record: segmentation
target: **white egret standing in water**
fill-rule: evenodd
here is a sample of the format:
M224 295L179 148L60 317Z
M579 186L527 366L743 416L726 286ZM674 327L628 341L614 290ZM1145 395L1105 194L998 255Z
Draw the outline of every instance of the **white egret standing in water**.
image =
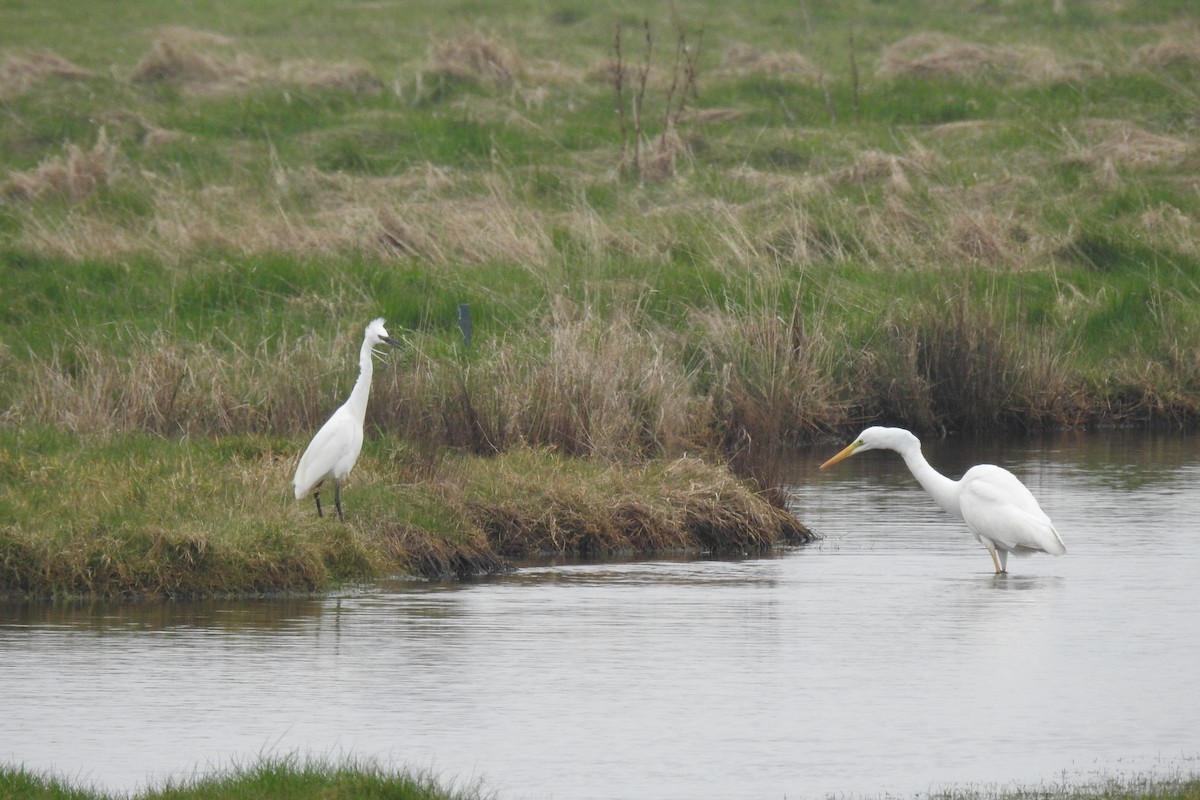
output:
M1065 554L1066 547L1051 521L1028 489L1008 470L989 464L973 466L957 481L941 475L923 458L919 438L902 428L870 427L863 431L855 441L820 466L825 469L858 452L877 449L893 450L901 455L912 474L943 510L962 520L990 554L997 574L1005 573L1008 553L1044 552L1055 555Z
M364 421L373 372L372 356L376 345L381 343L400 348L401 343L388 335L383 318L373 320L366 328L359 356L360 372L349 398L333 414L315 435L301 457L293 482L297 501L310 492L315 498L318 516L323 516L319 496L321 487L326 479L332 478L334 486L334 499L339 519L344 520L340 497L340 483L351 471L361 450L364 436Z

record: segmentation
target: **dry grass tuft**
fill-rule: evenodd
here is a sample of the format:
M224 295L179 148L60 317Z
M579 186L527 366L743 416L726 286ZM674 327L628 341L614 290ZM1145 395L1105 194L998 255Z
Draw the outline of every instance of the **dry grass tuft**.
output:
M109 141L105 130L101 128L92 149L85 150L74 144L67 144L65 155L52 158L30 171L10 173L0 184L0 195L17 200L29 201L51 194L76 203L108 185L117 174L120 155L119 149Z
M1035 47L1016 48L992 47L964 41L941 33L922 33L907 37L884 49L877 75L884 78L901 78L971 80L1000 78L1035 84L1051 83L1078 78L1087 71L1097 69L1095 65L1080 63L1065 68L1050 49Z
M1158 69L1176 66L1200 65L1200 37L1194 34L1188 38L1169 36L1155 43L1142 46L1133 55L1133 65L1150 69Z
M1193 146L1184 140L1151 132L1123 120L1088 120L1084 126L1085 133L1095 141L1086 145L1071 139L1067 144L1069 162L1100 167L1106 164L1114 164L1129 167L1151 167L1183 158L1193 151Z
M355 94L378 92L383 88L383 83L370 67L364 64L346 62L329 64L307 61L283 62L278 71L278 78L284 82L306 88L338 90Z
M48 51L33 51L6 55L0 66L0 98L13 97L24 93L34 86L51 77L56 77L77 80L89 79L95 77L94 73L80 67Z
M736 75L753 74L762 74L774 77L796 78L812 82L821 81L823 72L799 53L787 53L765 52L744 44L736 44L727 51L723 59L721 68L723 72Z
M148 52L141 58L130 73L130 80L136 83L178 83L188 85L247 82L256 70L245 56L237 56L231 59L211 53L199 52L190 42L168 38L162 38L155 41Z
M441 40L434 43L430 57L428 72L436 77L469 81L502 88L509 88L513 86L521 69L521 63L519 57L493 39L477 33L473 33L460 38Z
M713 428L721 439L715 444L723 451L731 454L734 470L753 479L763 490L779 484L782 449L811 431L842 417L834 399L838 393L831 380L829 341L814 332L815 325L796 306L787 317L778 314L770 307L729 313L713 311L698 315L696 321L702 327L706 370L711 375L708 396Z
M446 255L440 246L437 237L431 234L424 225L411 223L405 220L398 211L381 207L378 211L378 218L380 229L380 244L385 248L403 257L413 257L432 263L443 264L447 263Z
M162 333L130 334L114 331L111 339L124 339L130 354L122 357L111 351L112 341L97 343L85 338L71 339L56 348L51 356L22 368L23 396L16 398L8 413L15 418L57 426L76 433L113 433L146 432L162 435L212 435L268 431L292 433L312 429L328 414L330 386L311 376L339 376L334 353L311 335L279 344L278 350L268 353L265 340L255 352L221 353L211 345L197 344L185 348Z
M274 82L315 89L334 89L356 94L379 91L383 83L366 64L345 62L329 64L304 60L284 62L278 65L270 65L232 49L233 40L222 35L180 27L160 29L159 36L131 71L130 80L136 83L175 83L195 89L215 92L230 91L259 82Z
M686 143L679 135L673 126L658 136L653 138L642 154L641 167L641 175L644 179L656 181L665 180L675 175L679 159L688 157L688 148Z
M984 46L965 42L943 34L923 33L902 39L884 50L878 73L881 77L954 78L958 79L978 76L982 72L993 69L997 66L997 61L991 50Z
M881 181L894 191L907 194L912 188L913 179L927 177L941 162L940 156L914 142L911 152L906 155L898 155L872 150L863 151L857 154L851 165L833 171L824 176L824 180L834 186L875 183Z
M998 265L1012 262L1017 249L1016 241L1019 228L1012 219L987 210L960 211L951 217L946 237L946 244L952 257L965 258L978 263Z
M513 187L500 177L490 176L485 179L485 191L472 198L464 199L441 198L425 202L411 202L395 208L379 208L376 213L377 225L371 239L385 254L424 258L437 265L502 263L544 265L556 254L546 219L513 196Z
M1033 430L1045 425L1077 424L1084 418L1083 388L1065 366L1075 354L1034 335L1012 334L1013 322L1005 320L999 304L991 300L971 302L967 291L954 296L942 294L928 298L910 317L889 317L882 328L880 341L865 350L857 366L856 383L869 389L861 395L871 400L861 411L865 418L896 422L921 430Z
M1139 227L1152 237L1152 241L1162 242L1172 249L1195 256L1200 254L1200 222L1192 216L1169 204L1161 204L1142 213L1138 220Z

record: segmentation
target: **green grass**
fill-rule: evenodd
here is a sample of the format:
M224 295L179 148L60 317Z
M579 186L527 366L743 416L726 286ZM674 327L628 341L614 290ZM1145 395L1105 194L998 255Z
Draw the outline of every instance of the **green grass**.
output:
M368 763L352 762L336 764L304 760L291 756L260 760L256 764L235 768L216 776L167 781L160 785L128 795L75 787L55 777L39 775L20 768L0 767L0 798L31 800L101 800L129 796L144 800L231 800L235 798L254 798L258 800L323 800L332 796L349 800L465 800L487 796L479 786L459 789L428 776L402 771L388 770Z
M52 488L30 487L54 513L23 512L20 546L42 555L74 547L82 561L115 551L146 585L187 593L170 566L148 566L140 554L159 547L178 563L201 538L204 558L263 586L238 552L295 553L286 586L322 586L376 571L385 560L368 532L293 548L288 539L307 519L267 504L223 471L223 443L268 442L276 458L295 453L349 390L362 325L380 315L410 343L377 372L368 426L390 444L366 456L361 498L382 529L410 515L450 535L464 527L442 512L429 478L442 463L537 450L635 467L697 452L767 486L783 448L879 420L919 429L990 433L1107 425L1200 427L1200 164L1198 12L1188 4L1049 2L761 2L750 9L704 0L676 8L546 2L375 5L158 3L151 9L93 9L56 0L6 9L0 32L0 286L0 431L6 464L20 464L26 440L50 429L70 438L49 457L72 505L55 505ZM269 496L286 494L287 470L261 454L248 462ZM458 305L469 302L476 332L468 351L454 321ZM693 94L675 53L682 36L696 55ZM612 78L620 24L624 134ZM59 585L81 592L102 573L94 565ZM369 478L384 469L404 469L418 488ZM391 492L409 498L396 514L375 513ZM45 75L48 51L75 64ZM639 105L639 70L650 67Z
M12 767L0 767L0 797L28 800L103 800L128 796L135 800L232 800L239 797L260 800L314 800L335 797L351 800L463 800L488 796L482 784L458 789L426 776L386 769L367 762L332 763L304 760L287 755L232 769L220 774L181 781L172 780L127 796L71 786L70 782ZM916 795L917 800L1028 800L1193 800L1200 796L1200 781L1191 776L1162 777L1142 774L1138 776L1025 787L954 787Z
M228 436L212 441L133 434L80 440L54 428L0 432L0 597L173 597L177 598L317 592L397 574L415 574L437 579L505 570L508 558L552 554L601 556L613 552L659 552L671 550L746 551L808 540L810 533L721 468L687 458L635 467L565 458L546 451L513 450L501 457L482 459L415 449L410 443L373 433L343 494L347 523L317 518L313 501L292 498L290 480L296 457L291 440L267 436Z

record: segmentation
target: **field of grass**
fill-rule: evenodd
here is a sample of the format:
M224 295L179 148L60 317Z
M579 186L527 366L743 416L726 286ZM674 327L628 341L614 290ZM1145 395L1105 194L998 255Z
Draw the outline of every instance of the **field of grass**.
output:
M331 765L285 757L238 769L213 777L171 782L162 787L148 789L133 795L134 800L228 800L251 797L257 800L321 800L332 797L354 800L385 797L391 800L464 800L489 796L483 788L453 789L424 777L386 771L369 764ZM1200 780L1193 776L1154 777L1137 776L1048 786L995 788L964 787L938 790L915 796L914 800L1195 800L1200 797ZM42 776L19 769L0 766L0 798L21 798L25 800L110 800L111 794L75 787L52 777Z
M364 466L359 493L372 492L371 471L407 470L432 493L445 460L550 450L560 458L635 465L697 453L770 487L781 449L880 420L924 431L1007 432L1096 425L1198 426L1200 402L1200 12L1186 2L1047 0L835 2L596 4L551 0L323 4L279 2L87 5L54 0L6 5L0 14L0 423L6 443L4 481L15 497L38 471L61 469L76 507L102 507L107 487L159 470L132 492L170 492L189 477L130 456L150 446L169 464L227 456L225 442L270 442L271 455L213 488L213 505L125 503L110 524L151 542L154 527L199 514L207 527L240 527L286 492L287 462L348 390L363 325L381 315L410 345L377 370L368 427L384 440ZM7 542L43 538L53 515L30 514L0 528ZM242 517L212 520L210 510L245 490L236 481L258 486ZM63 434L79 444L44 463L24 442ZM459 303L470 303L475 335L467 348L454 321ZM283 512L259 526L285 539L297 522ZM128 468L101 468L106 447Z

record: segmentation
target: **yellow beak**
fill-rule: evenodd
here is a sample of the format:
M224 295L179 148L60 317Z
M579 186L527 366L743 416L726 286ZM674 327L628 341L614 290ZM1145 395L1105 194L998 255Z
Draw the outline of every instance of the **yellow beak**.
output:
M861 444L861 441L855 441L820 466L820 469L824 469L833 465L851 456Z

